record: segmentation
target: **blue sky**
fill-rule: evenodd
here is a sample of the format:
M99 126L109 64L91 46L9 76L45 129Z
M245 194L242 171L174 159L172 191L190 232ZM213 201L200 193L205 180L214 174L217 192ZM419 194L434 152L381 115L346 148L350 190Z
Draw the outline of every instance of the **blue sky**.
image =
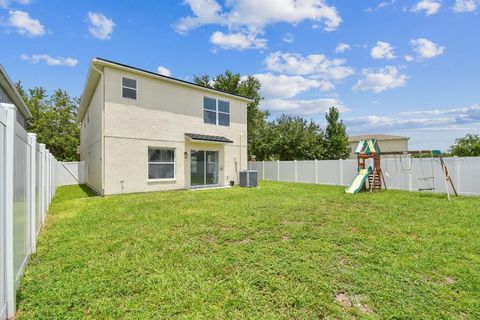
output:
M75 96L81 95L90 59L94 57L101 57L189 80L195 75L221 73L227 69L246 75L254 74L262 81L263 107L275 115L283 112L308 117L322 123L325 111L331 104L339 107L350 134L384 133L411 136L410 149L448 148L458 136L480 132L479 64L480 50L480 0L378 0L362 1L340 0L225 0L147 1L74 1L0 0L0 61L14 81L21 80L26 87L42 86L51 91L57 88L65 89Z

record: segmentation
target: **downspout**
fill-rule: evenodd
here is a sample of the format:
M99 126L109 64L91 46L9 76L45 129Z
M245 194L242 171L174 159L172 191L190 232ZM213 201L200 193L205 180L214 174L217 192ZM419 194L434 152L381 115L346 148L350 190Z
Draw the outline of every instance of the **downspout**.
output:
M243 133L240 133L240 143L239 148L240 148L239 165L239 171L238 175L240 175L240 171L242 170L242 143Z
M102 148L102 157L101 161L102 165L102 187L101 192L102 196L104 195L105 185L105 136L104 132L105 128L105 81L103 71L99 70L92 62L92 68L99 73L101 78L100 81L102 81L102 96L103 100L102 107L102 126L101 130Z

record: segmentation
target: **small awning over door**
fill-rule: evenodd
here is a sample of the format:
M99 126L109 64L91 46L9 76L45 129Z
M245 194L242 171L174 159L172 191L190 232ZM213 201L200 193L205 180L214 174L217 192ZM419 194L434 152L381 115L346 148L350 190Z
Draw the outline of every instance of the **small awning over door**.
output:
M189 133L185 133L185 135L189 140L198 141L208 142L227 143L233 143L233 141L226 138L227 137L217 136L208 135Z

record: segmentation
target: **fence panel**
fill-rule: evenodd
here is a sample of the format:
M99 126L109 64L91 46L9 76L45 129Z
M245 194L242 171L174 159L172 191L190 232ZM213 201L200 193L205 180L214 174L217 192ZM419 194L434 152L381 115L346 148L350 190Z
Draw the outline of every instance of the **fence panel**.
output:
M347 159L346 160L342 160L342 170L341 185L346 186L350 185L353 181L357 173L357 160Z
M340 185L340 162L335 160L322 160L317 162L317 180L319 184L336 185Z
M264 179L269 180L278 180L277 171L277 167L278 163L274 161L270 162L265 162L265 172Z
M316 171L315 167L316 165L316 161L298 161L297 164L297 182L310 183L316 183L316 174L315 176Z
M295 161L282 161L280 162L279 163L280 170L279 179L280 181L295 182Z
M62 186L65 185L74 185L81 184L85 183L84 164L82 160L81 162L57 162L57 177L58 185Z
M30 252L30 225L28 199L29 148L28 141L28 137L26 132L18 123L15 128L14 157L14 193L13 216L14 228L13 232L14 238L14 260L15 280L18 282L23 272L26 261Z
M456 166L457 176L456 181L459 187L459 192L466 194L478 194L478 190L480 183L480 157L473 157L471 158L457 158L457 168Z
M35 229L37 234L40 230L41 224L41 199L40 195L41 177L41 165L40 158L41 160L40 146L36 143L35 150L35 164L36 168L35 173Z

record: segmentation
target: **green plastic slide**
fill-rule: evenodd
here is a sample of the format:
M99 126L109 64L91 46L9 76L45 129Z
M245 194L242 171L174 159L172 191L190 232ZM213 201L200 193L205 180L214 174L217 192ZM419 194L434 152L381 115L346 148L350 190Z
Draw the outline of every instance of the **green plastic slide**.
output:
M370 174L372 170L370 166L368 169L361 169L358 173L351 185L351 186L345 189L345 193L351 193L351 194L360 192L366 180Z

